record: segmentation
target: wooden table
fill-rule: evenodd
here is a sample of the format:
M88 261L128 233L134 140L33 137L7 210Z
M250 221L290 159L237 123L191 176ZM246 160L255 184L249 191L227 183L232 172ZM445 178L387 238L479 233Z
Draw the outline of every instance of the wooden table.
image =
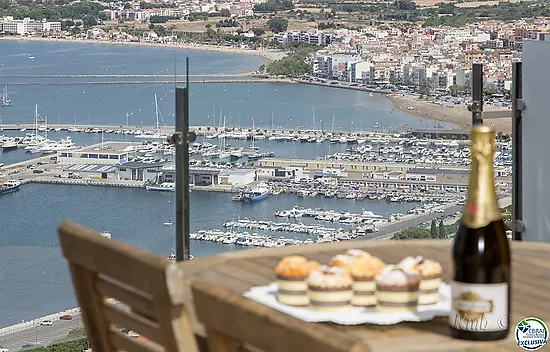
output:
M429 322L415 323L402 323L391 326L364 325L348 326L324 323L306 323L313 326L323 325L335 332L344 333L363 340L371 351L521 351L515 342L513 334L516 325L521 319L533 316L550 323L550 244L522 242L512 242L512 323L509 336L506 340L494 342L476 342L457 340L450 337L446 318L437 318ZM359 248L379 257L387 263L396 263L404 257L420 255L439 261L444 269L443 280L447 282L451 280L451 250L452 242L436 240L411 240L409 241L350 241L328 244L322 244L233 252L212 257L203 258L180 264L185 270L187 284L193 280L204 280L216 283L242 294L252 287L265 285L275 281L274 269L280 259L288 255L299 254L326 264L332 256L351 248ZM196 335L204 336L204 328L193 317ZM193 302L190 298L189 308L194 316ZM273 314L285 315L273 309Z

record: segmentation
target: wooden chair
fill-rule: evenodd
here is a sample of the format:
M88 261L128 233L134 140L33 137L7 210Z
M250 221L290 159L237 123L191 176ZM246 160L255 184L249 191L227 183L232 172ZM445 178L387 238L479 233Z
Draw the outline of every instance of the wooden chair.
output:
M59 227L59 235L63 253L68 261L74 287L81 309L90 344L94 351L103 352L126 351L149 352L155 351L198 352L197 345L188 314L184 307L183 274L177 265L170 263L165 259L116 240L103 237L91 230L69 222L62 222ZM146 342L132 338L119 331L119 327L135 331L150 340Z
M336 333L322 324L307 323L244 297L239 293L221 285L206 281L192 281L192 288L194 305L198 319L205 325L210 352L234 352L246 350L273 352L364 352L369 351L369 347L357 339L344 334Z

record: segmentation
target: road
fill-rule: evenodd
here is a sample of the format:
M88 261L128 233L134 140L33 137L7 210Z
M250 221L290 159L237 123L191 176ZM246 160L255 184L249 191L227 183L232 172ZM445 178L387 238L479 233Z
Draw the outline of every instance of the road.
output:
M445 216L454 214L457 212L462 212L464 205L455 205L445 209L443 213L435 213L424 214L411 219L404 220L382 227L378 232L361 236L356 239L361 240L370 240L379 239L387 236L393 233L401 231L410 227L417 226L422 223L426 222ZM511 197L506 197L499 199L499 207L504 208L511 205Z
M52 326L43 326L37 325L33 327L2 336L0 336L0 345L13 351L19 350L23 345L30 344L34 344L47 345L56 340L64 337L72 330L83 326L81 319L80 313L75 313L72 320L54 320Z

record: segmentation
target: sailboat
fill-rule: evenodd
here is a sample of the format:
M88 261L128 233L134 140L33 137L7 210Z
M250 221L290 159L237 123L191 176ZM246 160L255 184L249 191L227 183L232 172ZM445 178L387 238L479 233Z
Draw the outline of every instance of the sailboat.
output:
M11 100L8 99L7 88L7 84L4 88L4 90L2 96L2 106L11 106Z
M255 147L255 128L254 119L252 119L252 133L251 131L252 136L251 137L252 143L250 147L251 150L255 151L259 149L256 145Z
M75 114L74 118L74 122L73 127L69 128L68 127L68 132L80 132L83 130L81 129L76 127L77 123L77 117Z
M229 159L231 156L230 152L226 150L226 133L225 135L226 127L226 119L224 115L223 124L223 131L224 131L222 140L221 144L220 153L218 157L220 159Z
M330 140L330 144L334 144L339 143L340 140L334 136L334 124L335 116L333 113L331 129L331 134L332 138Z
M162 136L161 134L159 122L159 110L158 105L157 96L155 93L155 113L156 119L155 130L153 131L147 131L141 134L136 135L133 137L138 138L152 138L157 139L164 138L167 136Z

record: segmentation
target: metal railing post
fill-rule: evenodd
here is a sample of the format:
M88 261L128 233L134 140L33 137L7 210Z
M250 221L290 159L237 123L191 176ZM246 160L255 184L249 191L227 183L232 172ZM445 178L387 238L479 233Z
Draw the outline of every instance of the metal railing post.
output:
M522 207L522 110L526 107L522 99L522 62L517 62L513 64L512 109L512 155L513 159L512 166L512 207L513 239L521 241L524 230Z
M483 124L483 119L482 115L483 111L483 65L479 63L474 63L472 66L472 102L468 109L472 112L472 125Z
M175 127L175 133L171 139L171 143L176 144L176 151L175 155L176 161L176 261L188 260L190 256L189 242L190 224L189 191L189 155L188 151L189 135L189 60L187 57L186 62L186 88L176 88Z

